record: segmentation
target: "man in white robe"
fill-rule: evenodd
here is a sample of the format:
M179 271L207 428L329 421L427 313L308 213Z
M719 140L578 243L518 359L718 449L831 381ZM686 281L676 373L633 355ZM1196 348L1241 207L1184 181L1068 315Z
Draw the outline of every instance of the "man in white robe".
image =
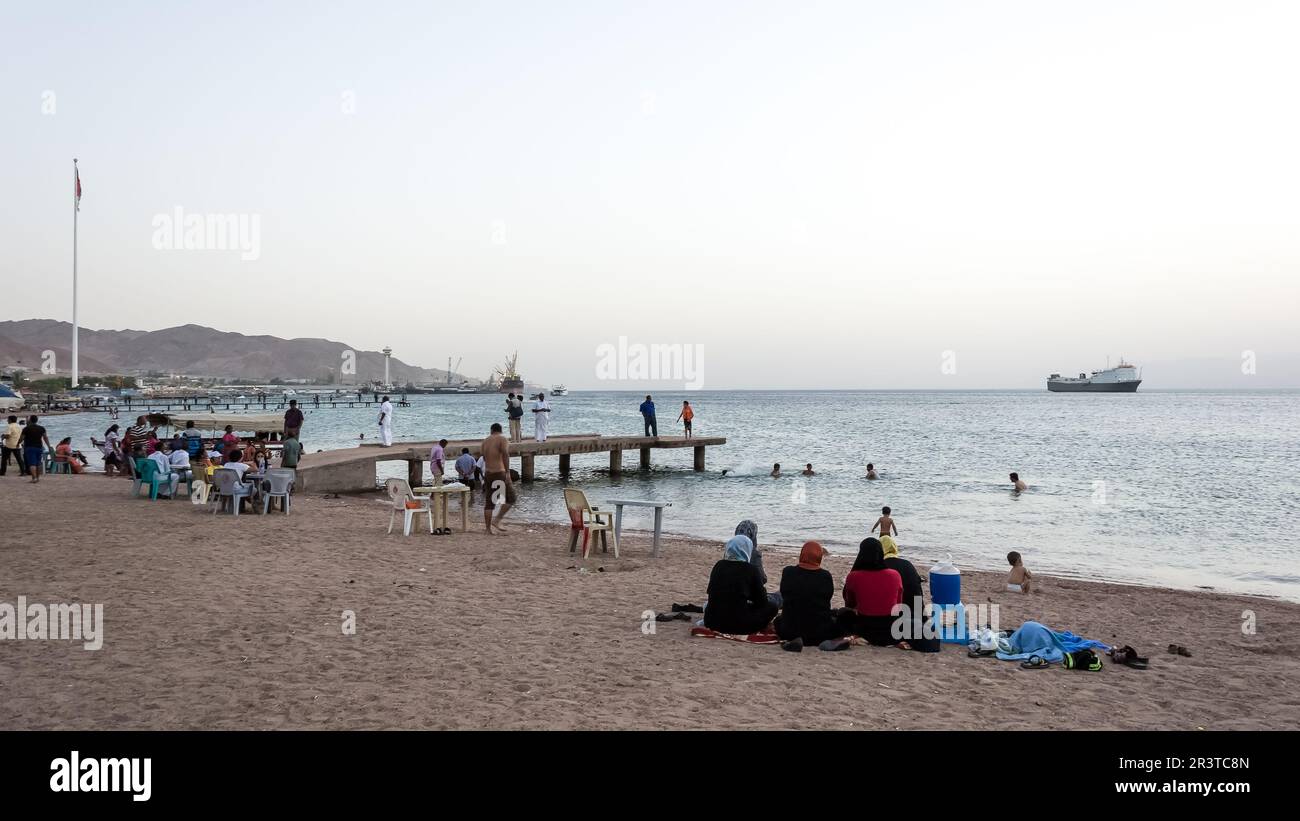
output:
M545 399L544 394L539 393L532 410L535 422L535 438L537 442L544 442L547 437L547 430L549 419L550 408Z
M393 410L390 397L384 395L380 408L380 412L378 420L382 445L388 448L392 443L392 418Z

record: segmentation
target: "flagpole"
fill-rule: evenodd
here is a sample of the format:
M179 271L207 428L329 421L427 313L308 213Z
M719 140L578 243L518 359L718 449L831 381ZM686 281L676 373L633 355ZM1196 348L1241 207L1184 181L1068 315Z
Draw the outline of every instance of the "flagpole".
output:
M79 334L77 302L77 226L78 204L77 199L79 180L77 169L77 159L74 157L74 216L73 279L73 308L72 312L73 320L72 356L71 375L71 388L77 388L79 383L79 352L78 348Z

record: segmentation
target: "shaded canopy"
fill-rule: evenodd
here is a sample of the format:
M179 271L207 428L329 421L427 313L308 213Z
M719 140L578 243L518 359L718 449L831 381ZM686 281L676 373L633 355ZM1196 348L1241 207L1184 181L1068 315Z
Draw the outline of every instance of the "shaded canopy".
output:
M205 431L222 431L226 425L231 425L236 433L255 433L259 432L284 434L284 420L282 414L249 414L227 413L184 412L166 414L166 423L174 428L184 428L188 421L193 421L195 428Z

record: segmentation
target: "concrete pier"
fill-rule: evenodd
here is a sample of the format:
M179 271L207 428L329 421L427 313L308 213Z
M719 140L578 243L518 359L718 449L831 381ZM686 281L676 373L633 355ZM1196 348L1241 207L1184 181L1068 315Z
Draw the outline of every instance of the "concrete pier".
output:
M527 441L510 444L512 467L517 463L521 479L526 482L534 479L538 457L558 456L559 475L567 475L571 469L571 456L575 454L609 453L609 474L621 475L624 450L638 449L640 470L649 470L651 450L693 448L693 470L704 471L706 447L726 444L725 437L686 438L679 436L645 437L610 437L594 434L549 436L546 442ZM407 477L413 487L423 483L424 465L428 460L433 441L395 444L388 448L368 443L358 447L304 454L297 469L299 490L310 492L356 492L373 490L376 485L376 463L390 461L407 461ZM448 441L446 448L449 466L465 447L477 458L482 439Z

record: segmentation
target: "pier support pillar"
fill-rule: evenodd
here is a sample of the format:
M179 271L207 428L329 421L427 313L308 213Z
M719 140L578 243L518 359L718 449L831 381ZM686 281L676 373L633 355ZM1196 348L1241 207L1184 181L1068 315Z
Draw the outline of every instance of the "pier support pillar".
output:
M559 457L559 471L561 475L566 476L570 473L570 454L561 454Z
M521 454L521 468L520 472L522 481L526 482L530 482L534 480L535 463L535 456L531 454Z
M622 460L622 451L619 449L611 449L609 459L609 471L611 476L616 476L621 474Z
M693 466L695 471L705 471L705 452L706 448L703 446L697 446L693 448L694 454L694 464Z
M408 460L408 482L412 488L421 487L424 483L423 479L424 465L423 460Z
M644 471L650 469L650 448L646 447L642 447L640 450L640 469Z

